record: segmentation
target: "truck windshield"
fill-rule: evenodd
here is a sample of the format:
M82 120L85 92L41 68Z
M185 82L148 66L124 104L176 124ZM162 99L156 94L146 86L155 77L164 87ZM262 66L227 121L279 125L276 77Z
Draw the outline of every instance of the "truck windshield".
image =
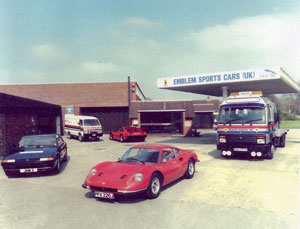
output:
M236 107L225 107L220 109L218 123L221 124L263 124L266 122L265 109L261 107L245 107L239 106L241 107L234 106Z
M98 120L96 119L87 119L85 120L84 121L84 126L100 126L100 124Z

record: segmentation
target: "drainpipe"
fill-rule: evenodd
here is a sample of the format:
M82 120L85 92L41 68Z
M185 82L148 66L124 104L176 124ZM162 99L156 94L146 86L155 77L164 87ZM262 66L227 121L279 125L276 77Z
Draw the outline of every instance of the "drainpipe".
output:
M128 76L128 123L129 127L131 125L130 122L130 118L131 104L131 87L130 76Z

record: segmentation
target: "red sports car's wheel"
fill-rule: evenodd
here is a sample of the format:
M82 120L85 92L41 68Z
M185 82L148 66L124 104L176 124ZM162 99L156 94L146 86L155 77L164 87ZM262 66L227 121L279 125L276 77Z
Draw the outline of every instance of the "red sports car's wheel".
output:
M185 173L185 177L188 179L190 179L194 176L195 170L195 163L193 159L190 159L188 164L187 169Z
M146 192L147 198L152 199L156 198L160 195L161 187L161 179L159 175L157 174L153 174L151 177L151 179L148 187Z
M111 132L110 136L110 140L113 140L113 136Z
M120 137L120 142L124 142L124 138L122 134Z

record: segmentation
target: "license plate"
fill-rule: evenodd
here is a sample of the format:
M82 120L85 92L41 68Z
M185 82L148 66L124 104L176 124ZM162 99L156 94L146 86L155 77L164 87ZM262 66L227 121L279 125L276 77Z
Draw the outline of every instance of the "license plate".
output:
M94 196L98 198L99 198L114 199L114 194L112 193L98 192L94 192Z
M25 173L38 172L38 169L36 168L28 168L26 169L20 169L20 173Z
M238 151L247 152L249 150L246 148L234 148L234 151Z

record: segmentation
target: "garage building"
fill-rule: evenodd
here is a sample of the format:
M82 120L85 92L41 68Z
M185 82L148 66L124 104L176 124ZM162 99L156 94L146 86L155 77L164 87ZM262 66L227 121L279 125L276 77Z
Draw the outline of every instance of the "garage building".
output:
M6 155L12 152L15 148L17 143L22 136L26 135L37 134L60 133L62 128L61 121L61 107L57 105L47 103L29 99L11 95L0 93L0 155Z
M200 128L212 128L213 124L213 112L218 110L219 100L207 101L202 100L196 101L155 101L147 100L137 82L130 82L130 77L127 82L86 83L43 84L4 85L0 85L0 92L7 93L48 103L55 104L61 107L62 118L67 113L72 113L78 115L87 115L97 117L101 123L103 128L103 132L106 133L121 126L133 125L143 127L149 132L162 132L188 134L193 126Z

